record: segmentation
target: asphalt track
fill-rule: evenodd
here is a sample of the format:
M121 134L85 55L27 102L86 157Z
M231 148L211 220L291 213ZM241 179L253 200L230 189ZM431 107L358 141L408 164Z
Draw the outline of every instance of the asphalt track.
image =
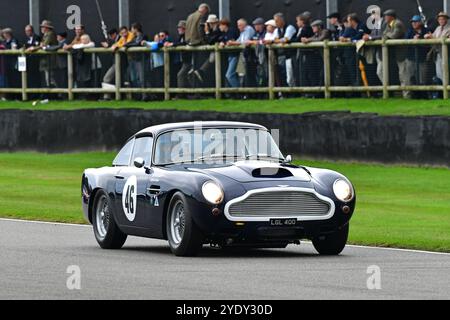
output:
M111 251L101 250L96 243L90 227L83 226L24 222L0 219L0 299L450 299L450 254L436 254L432 253L348 246L340 257L322 257L317 255L311 245L307 243L300 246L290 246L284 250L256 250L248 252L226 252L216 249L205 248L198 258L180 258L173 256L165 242L146 239L129 238L123 250ZM68 277L67 268L72 265L79 266L81 273L81 290L69 290L66 284ZM369 290L367 286L368 267L374 265L380 268L381 289Z

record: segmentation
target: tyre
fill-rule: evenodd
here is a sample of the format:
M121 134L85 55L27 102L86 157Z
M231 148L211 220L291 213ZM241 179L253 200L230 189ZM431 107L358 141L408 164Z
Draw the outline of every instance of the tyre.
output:
M349 223L334 233L324 236L319 237L312 240L313 245L320 255L339 255L344 249L346 245L348 239L349 229Z
M106 249L120 249L124 244L128 236L122 232L118 227L113 216L113 211L112 202L109 196L102 190L97 193L94 201L93 214L93 224L94 234L97 241L101 248Z
M195 223L192 218L192 214L187 204L186 197L180 192L175 193L170 202L168 209L166 224L167 237L171 251L177 256L196 256L202 247L204 238L201 232Z

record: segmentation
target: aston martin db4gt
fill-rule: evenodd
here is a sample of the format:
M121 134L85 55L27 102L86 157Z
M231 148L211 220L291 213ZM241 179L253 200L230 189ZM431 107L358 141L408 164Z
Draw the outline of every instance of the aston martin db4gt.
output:
M85 170L82 179L82 204L85 217L93 226L95 238L103 249L118 249L123 246L128 235L167 240L172 252L180 257L196 255L205 243L220 248L239 246L254 248L284 248L290 244L300 244L300 240L309 239L321 255L339 255L345 247L349 231L349 223L355 208L356 198L353 186L345 176L333 171L294 165L291 156L283 156L273 135L263 126L247 123L225 122L195 122L154 126L141 131L130 138L114 160L111 167Z

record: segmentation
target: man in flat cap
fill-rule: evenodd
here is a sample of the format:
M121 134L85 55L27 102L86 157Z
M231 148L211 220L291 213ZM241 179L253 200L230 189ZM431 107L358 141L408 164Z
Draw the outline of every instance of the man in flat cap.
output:
M385 23L385 28L383 32L383 39L389 40L392 39L404 39L406 34L406 27L402 21L398 19L395 10L391 9L385 11L383 15ZM390 51L390 57L396 61L398 67L400 84L403 86L407 86L412 84L412 75L408 66L406 58L407 52L407 48L403 47L393 47L394 49ZM411 91L403 91L403 98L411 98Z
M446 12L440 12L437 16L438 26L432 35L431 32L425 36L426 39L430 39L434 38L435 39L446 38L450 37L450 32L449 17ZM442 59L442 46L434 46L433 51L436 55L435 56L436 76L441 83L443 78Z
M317 52L315 54L311 55L309 61L311 66L309 78L311 82L310 85L313 86L323 86L323 69L324 64L322 55ZM302 38L301 41L302 43L321 42L330 39L330 31L325 28L325 23L321 20L316 20L311 23L311 25L314 35L309 38Z

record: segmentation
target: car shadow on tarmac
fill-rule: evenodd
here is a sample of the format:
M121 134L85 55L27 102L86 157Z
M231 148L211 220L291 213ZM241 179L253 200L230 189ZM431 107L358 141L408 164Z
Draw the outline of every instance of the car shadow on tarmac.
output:
M317 253L309 252L303 252L296 250L292 250L295 246L290 246L286 249L262 249L240 248L228 248L224 249L216 248L212 248L205 245L196 257L201 258L265 258L263 259L274 258L278 259L283 258L326 258L330 258L331 257L321 256ZM131 252L138 252L162 255L169 255L173 256L168 246L159 245L157 246L126 246L120 250Z

